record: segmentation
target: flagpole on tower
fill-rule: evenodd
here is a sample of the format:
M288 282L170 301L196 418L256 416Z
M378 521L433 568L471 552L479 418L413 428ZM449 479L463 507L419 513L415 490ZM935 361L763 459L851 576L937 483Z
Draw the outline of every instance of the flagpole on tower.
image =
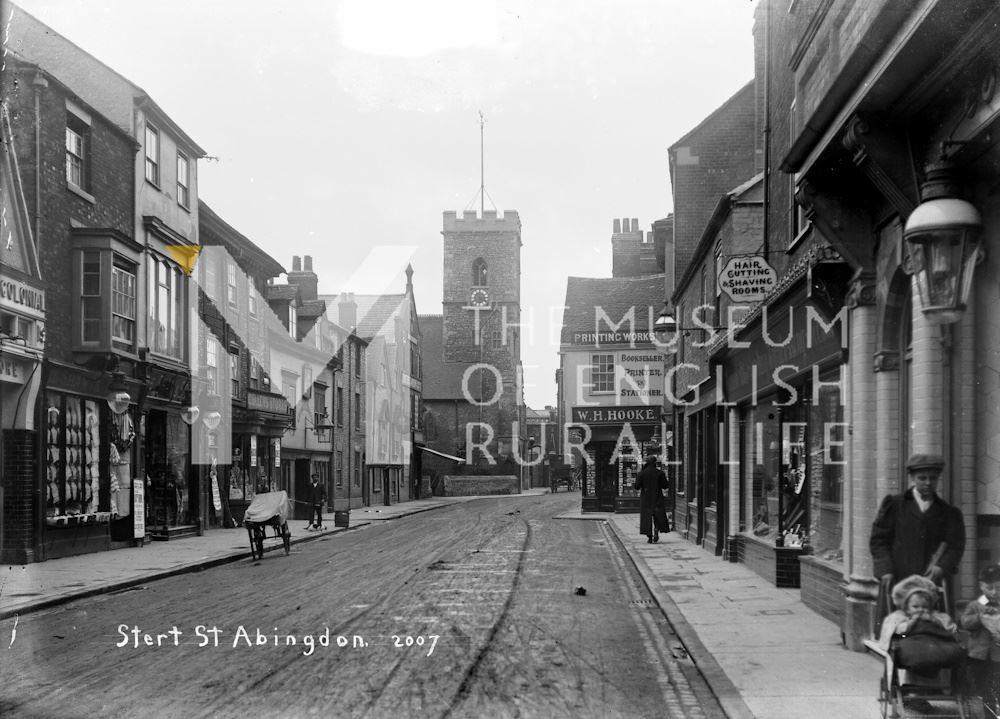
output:
M481 185L480 189L481 205L481 210L480 215L483 216L485 209L485 193L484 170L484 129L485 119L481 109L479 112L481 135Z

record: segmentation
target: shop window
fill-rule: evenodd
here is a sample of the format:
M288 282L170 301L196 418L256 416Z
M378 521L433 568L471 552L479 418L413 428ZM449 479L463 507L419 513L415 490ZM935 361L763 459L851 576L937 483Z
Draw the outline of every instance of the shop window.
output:
M759 407L748 407L743 410L743 464L745 475L744 480L749 489L746 496L745 514L750 518L746 530L753 535L764 540L773 541L778 531L778 470L780 423L777 410L766 403Z
M591 358L591 393L613 393L615 390L614 354L593 354Z
M839 563L843 561L844 482L846 467L845 447L847 430L844 421L844 411L838 373L823 377L816 393L816 403L812 406L809 426L810 446L808 466L809 486L809 512L810 522L808 541L812 554L825 560Z
M45 468L46 482L45 505L46 523L52 526L72 526L82 523L109 521L117 510L116 502L120 487L115 467L122 462L120 455L130 461L133 438L130 413L126 412L119 421L128 431L114 431L112 415L104 402L49 391L46 395L46 415ZM112 439L117 447L112 451Z

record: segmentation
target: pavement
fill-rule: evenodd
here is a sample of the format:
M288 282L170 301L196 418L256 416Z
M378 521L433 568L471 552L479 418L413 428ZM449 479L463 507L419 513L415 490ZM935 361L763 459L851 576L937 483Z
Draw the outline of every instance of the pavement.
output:
M620 542L730 719L788 719L840 717L863 719L881 717L877 690L883 662L871 654L852 652L841 646L839 627L801 603L797 589L778 589L743 565L721 560L673 533L661 534L660 543L650 545L638 531L638 515L571 511L557 515L556 519L606 522ZM141 547L115 550L113 563L105 552L0 569L0 620L90 596L117 591L163 578L220 564L251 559L246 529L211 529L202 536L146 544ZM386 506L351 509L349 528L333 527L333 513L324 516L324 530L306 532L303 519L289 521L294 544L467 501L477 497L434 498ZM264 552L283 551L281 539L268 536ZM521 497L548 493L548 489L531 489Z

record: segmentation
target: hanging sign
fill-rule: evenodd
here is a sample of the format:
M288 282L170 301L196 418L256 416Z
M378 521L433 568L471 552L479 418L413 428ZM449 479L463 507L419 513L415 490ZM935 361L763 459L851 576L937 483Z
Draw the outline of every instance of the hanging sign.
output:
M145 519L144 480L138 479L132 479L133 495L133 538L142 540L145 536Z
M210 478L213 500L213 505L216 511L218 512L222 510L221 493L218 482L217 461L213 458L211 463Z
M250 456L249 460L250 464L250 467L256 467L258 459L257 458L257 435L250 435Z
M756 302L761 300L775 287L777 279L777 273L762 256L754 255L739 255L730 258L718 275L719 286L734 302Z

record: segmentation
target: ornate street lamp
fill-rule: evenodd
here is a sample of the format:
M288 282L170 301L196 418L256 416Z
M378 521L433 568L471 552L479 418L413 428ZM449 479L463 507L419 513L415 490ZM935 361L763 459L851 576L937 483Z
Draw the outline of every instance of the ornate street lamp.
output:
M131 397L127 389L124 373L117 370L112 373L112 379L106 399L108 406L115 415L122 415L128 408L131 401Z
M980 240L982 225L980 213L970 202L960 198L950 163L944 161L927 166L925 180L921 187L921 202L906 220L903 237L909 248L908 268L916 283L923 313L931 323L940 325L955 323L964 311L970 294L975 265L983 258Z
M675 337L677 330L677 323L675 319L669 302L664 302L664 308L654 322L653 333L657 340L662 344L669 344Z
M191 426L197 421L200 415L200 408L196 405L191 405L181 409L180 415L182 420L186 425Z

